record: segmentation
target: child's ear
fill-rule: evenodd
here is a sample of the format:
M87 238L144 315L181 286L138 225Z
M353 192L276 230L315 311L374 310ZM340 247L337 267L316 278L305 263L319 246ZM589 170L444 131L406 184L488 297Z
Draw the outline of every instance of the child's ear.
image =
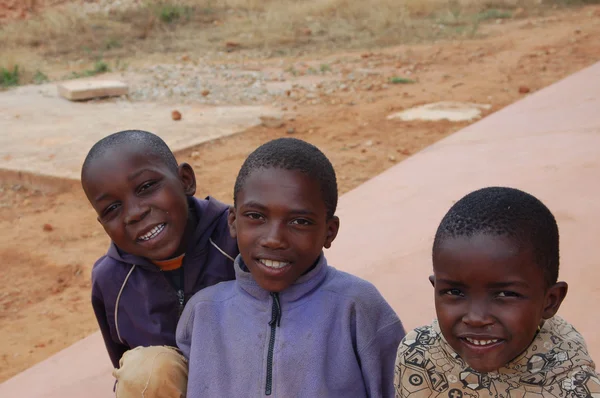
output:
M236 219L235 208L232 206L230 206L228 212L228 224L231 238L237 239Z
M547 290L545 301L545 305L544 310L542 315L543 319L549 319L553 317L558 311L560 306L566 295L568 291L568 286L566 282L558 282Z
M196 181L195 174L193 168L189 164L185 163L181 163L178 167L178 174L181 181L183 185L186 196L191 196L195 195L196 189Z
M335 239L338 233L340 224L339 218L337 216L333 216L330 220L327 221L327 232L326 239L324 244L324 248L330 248L332 243Z
M428 278L433 288L434 287L435 289L435 277L434 275L430 275L429 278Z

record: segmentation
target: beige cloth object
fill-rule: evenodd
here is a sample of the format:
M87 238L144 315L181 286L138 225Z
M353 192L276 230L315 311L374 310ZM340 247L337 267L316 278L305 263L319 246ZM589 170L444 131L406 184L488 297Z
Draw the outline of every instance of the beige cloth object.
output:
M188 370L188 365L187 361L176 348L167 346L152 346L148 347L137 347L126 352L122 357L119 364L121 368L113 370L113 376L117 379L116 392L116 398L185 398L187 390Z
M448 344L441 334L437 320L431 325L415 329L406 335L398 349L395 372L396 397L423 398L443 397L448 398L600 398L600 378L595 370L595 365L589 355L583 338L575 328L560 318L556 316L544 324L532 343L525 352L496 372L480 373L469 367Z

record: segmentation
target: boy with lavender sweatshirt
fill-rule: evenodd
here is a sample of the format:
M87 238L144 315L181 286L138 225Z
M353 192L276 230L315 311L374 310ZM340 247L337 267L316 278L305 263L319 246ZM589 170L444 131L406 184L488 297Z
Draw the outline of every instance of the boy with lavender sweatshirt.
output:
M187 305L177 328L177 344L189 361L188 397L253 397L264 396L287 397L394 397L393 379L395 352L405 333L402 324L392 309L372 284L328 265L321 249L330 247L339 230L339 219L334 215L337 203L337 187L335 173L330 162L319 149L303 141L287 138L266 143L251 154L241 168L234 189L234 207L229 210L229 224L232 237L237 238L241 255L235 261L236 280L215 285L196 294Z

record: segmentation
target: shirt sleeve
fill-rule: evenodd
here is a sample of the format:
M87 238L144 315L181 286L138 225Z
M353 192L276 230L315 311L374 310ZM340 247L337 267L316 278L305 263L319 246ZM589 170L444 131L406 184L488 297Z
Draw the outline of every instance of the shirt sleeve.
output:
M362 371L367 391L369 397L394 397L394 365L398 346L405 333L404 329L399 319L397 321L384 327L378 331L376 338L366 347L359 351L359 358L361 362Z
M189 300L184 309L177 325L176 334L176 342L178 347L186 359L189 360L191 348L192 340L195 309L196 303L200 292L198 292Z
M119 362L122 356L129 348L129 347L113 340L111 334L110 326L107 318L107 314L105 308L105 304L100 289L94 285L92 289L92 306L108 353L114 369L119 367Z

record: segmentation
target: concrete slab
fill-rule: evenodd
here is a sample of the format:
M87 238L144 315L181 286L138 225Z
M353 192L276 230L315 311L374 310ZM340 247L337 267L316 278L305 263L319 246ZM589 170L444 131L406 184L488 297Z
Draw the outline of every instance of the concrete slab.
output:
M46 177L78 182L81 165L87 152L96 141L109 134L124 129L143 129L159 134L175 152L216 138L236 133L260 123L260 116L278 116L279 112L271 108L262 106L218 107L198 106L178 106L150 103L134 103L124 100L78 103L59 98L54 85L20 87L16 90L0 93L0 179L5 180L19 180L23 182L38 182ZM175 108L182 113L182 120L174 122L170 114Z
M61 83L57 85L57 89L60 96L72 101L86 100L104 97L122 96L128 94L128 85L125 83L120 81L106 80L74 80Z
M600 359L600 319L591 304L599 303L600 291L595 284L598 275L596 254L592 252L600 235L600 200L600 186L597 182L600 166L600 69L599 63L492 115L428 148L343 196L339 208L342 230L327 255L332 265L372 281L395 308L408 329L430 322L434 316L433 295L427 277L431 273L430 254L434 233L440 220L453 202L474 189L492 185L505 185L523 189L537 196L549 206L558 220L561 234L562 279L570 283L570 290L560 314L576 325L586 338L593 358ZM0 385L0 397L112 397L109 361L98 333L86 339Z
M0 385L0 397L7 398L107 398L114 397L112 390L114 379L112 375L112 367L108 355L105 350L101 335L97 332L83 339L66 349L17 375Z
M412 108L389 115L387 119L399 119L405 121L411 121L415 120L430 121L448 120L453 122L466 121L472 121L480 118L482 111L490 109L491 105L487 104L481 104L458 102L444 101L435 103L427 104Z

